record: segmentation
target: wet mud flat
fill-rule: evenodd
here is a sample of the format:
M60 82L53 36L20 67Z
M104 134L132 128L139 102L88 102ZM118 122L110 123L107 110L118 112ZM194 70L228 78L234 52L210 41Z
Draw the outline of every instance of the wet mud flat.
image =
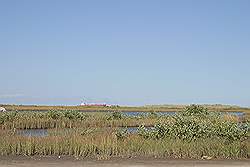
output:
M23 156L0 156L0 167L35 167L33 166L40 167L67 167L71 166L78 167L153 167L151 166L160 167L217 167L223 167L227 166L232 167L250 167L250 159L238 160L194 160L172 159L165 159L143 158L132 158L134 159L126 158L113 158L109 160L80 159L69 157L45 156L42 157L38 156L27 157Z

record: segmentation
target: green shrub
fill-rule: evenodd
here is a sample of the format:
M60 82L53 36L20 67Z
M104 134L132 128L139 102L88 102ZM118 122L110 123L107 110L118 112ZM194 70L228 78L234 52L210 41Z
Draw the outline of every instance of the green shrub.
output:
M87 116L83 113L79 111L69 110L67 110L63 112L63 115L64 117L69 119L72 120L72 119L76 120L80 119L78 120L84 120L86 117Z
M17 111L11 111L13 112L8 112L0 113L0 124L3 124L5 122L13 122L15 119L17 115Z
M189 106L188 106L181 112L179 112L183 115L188 116L196 115L194 116L202 116L207 115L209 114L208 109L202 106L193 104Z
M150 118L155 118L159 117L159 114L157 112L153 111L150 112L146 115Z
M150 131L147 129L146 129L144 125L141 125L138 127L137 134L145 139L147 139L152 137L151 131Z
M47 112L49 118L55 119L56 120L62 117L62 112L61 111L51 110L49 112L48 110L48 114Z
M117 138L117 140L122 140L122 141L126 139L128 134L128 130L125 128L118 128L120 129L116 130L115 134Z
M114 120L113 119L115 120L124 118L123 117L123 114L121 112L115 111L117 112L112 112L108 118L106 119L110 120Z
M207 109L196 105L192 105L187 107L184 111L177 115L173 116L173 122L161 123L156 124L153 129L149 130L144 127L145 126L140 126L138 130L138 134L144 138L162 139L167 138L172 138L190 141L199 139L200 138L213 138L224 139L230 142L236 141L242 140L240 141L246 140L249 136L248 137L250 126L249 128L249 123L244 123L240 124L236 122L225 121L222 117L207 111Z

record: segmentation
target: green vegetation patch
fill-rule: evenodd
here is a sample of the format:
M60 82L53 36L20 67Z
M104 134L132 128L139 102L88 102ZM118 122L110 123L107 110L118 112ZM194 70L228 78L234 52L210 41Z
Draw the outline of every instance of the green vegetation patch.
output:
M120 112L98 113L85 113L78 111L67 110L65 111L58 111L52 110L48 112L8 112L0 114L0 122L1 126L0 135L0 155L62 155L77 156L101 159L108 159L112 157L148 157L171 158L192 158L199 159L203 157L239 159L250 157L250 141L249 143L250 126L248 121L244 122L229 118L223 116L217 112L212 112L203 106L191 105L174 115L163 116L154 112L141 116L126 116ZM49 129L49 135L43 136L23 136L17 133L18 129L38 129L36 128ZM134 132L129 131L130 126L138 127Z

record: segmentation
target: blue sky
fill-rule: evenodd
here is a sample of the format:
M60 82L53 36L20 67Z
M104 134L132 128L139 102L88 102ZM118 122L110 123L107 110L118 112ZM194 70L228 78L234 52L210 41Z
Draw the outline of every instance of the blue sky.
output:
M54 104L72 105L79 104L82 98L89 102L105 102L124 105L164 104L214 103L233 104L250 107L250 0L244 0L159 0L104 0L44 0L40 1L28 0L0 0L0 60L1 64L0 103L35 104Z

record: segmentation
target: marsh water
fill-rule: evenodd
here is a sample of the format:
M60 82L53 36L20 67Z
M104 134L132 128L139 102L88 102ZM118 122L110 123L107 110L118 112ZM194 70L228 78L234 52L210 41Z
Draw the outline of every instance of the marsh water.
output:
M149 114L154 113L161 116L171 116L176 114L178 112L173 111L167 112L141 112L137 111L133 112L134 111L129 112L125 111L127 112L123 112L121 113L127 116L145 116ZM225 114L237 116L241 117L245 115L244 114L243 112L220 112L221 114Z
M137 112L139 111L133 112L134 111L130 112L123 112L121 113L127 116L145 116L149 114L154 113L161 116L167 115L172 116L170 115L174 115L177 113L173 111L169 112Z
M45 137L50 135L48 134L50 134L48 129L27 129L23 130L17 130L16 133L17 135L29 137ZM125 128L120 128L122 129L126 129L128 133L136 133L138 131L138 127L129 127ZM73 129L66 129L65 128L64 133L69 133L73 131ZM153 127L147 127L149 129Z
M43 137L48 136L48 130L46 129L26 129L24 130L17 130L16 134L18 135L30 137Z

